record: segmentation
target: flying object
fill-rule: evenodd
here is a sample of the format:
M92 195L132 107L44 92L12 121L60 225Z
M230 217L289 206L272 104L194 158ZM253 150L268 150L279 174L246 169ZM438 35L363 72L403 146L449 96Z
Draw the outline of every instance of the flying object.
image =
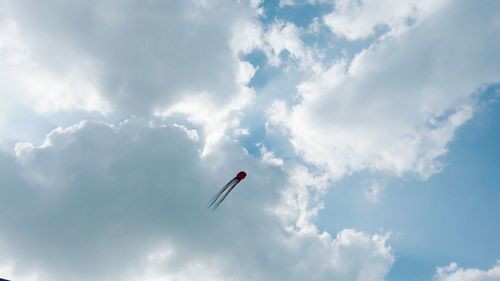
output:
M239 171L236 176L232 179L218 191L216 195L209 201L209 206L208 208L213 210L217 209L217 208L238 183L246 177L247 173L243 171Z

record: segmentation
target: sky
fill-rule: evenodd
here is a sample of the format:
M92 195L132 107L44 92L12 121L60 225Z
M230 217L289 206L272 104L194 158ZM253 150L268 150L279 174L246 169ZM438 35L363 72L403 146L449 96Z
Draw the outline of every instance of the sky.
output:
M236 280L457 281L500 281L500 178L500 2L493 0L477 1L455 0L276 0L68 1L0 0L0 279L33 281L130 280L159 281ZM209 199L241 169L248 174L215 212L206 209Z

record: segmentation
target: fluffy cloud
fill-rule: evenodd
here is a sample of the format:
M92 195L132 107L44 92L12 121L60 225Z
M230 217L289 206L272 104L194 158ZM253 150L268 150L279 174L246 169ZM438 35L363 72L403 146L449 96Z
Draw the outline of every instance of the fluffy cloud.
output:
M368 201L372 203L376 203L379 201L380 193L383 191L384 187L384 186L377 183L373 183L375 184L370 185L370 188L365 190L364 193L365 197Z
M441 168L436 158L443 154L456 129L474 114L474 92L500 78L497 51L500 47L497 2L451 2L442 7L426 1L405 2L391 10L386 2L377 2L385 9L373 11L374 2L338 2L333 13L320 20L317 16L308 31L283 20L255 22L265 17L263 1L196 0L159 2L121 1L0 1L0 135L18 139L10 114L23 115L27 107L36 120L44 118L36 114L67 111L72 120L81 120L79 111L100 112L108 122L83 121L73 126L55 129L41 142L17 142L10 153L0 152L0 276L17 280L43 281L48 280L339 280L382 281L395 260L385 234L370 234L346 228L335 235L320 231L313 222L322 206L321 197L329 181L363 169L388 171L400 175L411 170L426 178ZM303 75L307 80L299 86L299 97L272 104L269 119L290 134L296 152L308 162L330 172L303 167L298 160L271 152L260 138L260 158L251 155L234 139L238 136L262 137L239 125L245 108L261 97L254 113L282 94L268 90L265 97L248 86L258 69L240 58L258 48L263 51L274 70ZM322 51L303 40L309 32L320 32L323 19L335 33L353 40L373 35L381 25L397 36L383 36L351 61L320 62ZM207 199L240 168L250 174L216 213L206 212ZM443 279L470 271L451 268L439 271ZM375 185L366 195L375 202L382 187ZM112 122L132 115L139 116L118 124ZM282 7L298 1L280 1Z
M264 45L261 47L264 51L270 64L274 66L279 66L282 62L282 57L286 50L289 56L289 57L298 63L300 69L304 71L308 71L316 73L322 70L321 64L317 62L317 58L319 55L315 49L308 46L301 40L301 34L304 32L291 22L284 22L278 21L268 27L268 29L263 36Z
M19 107L11 105L17 103L27 103L37 112L45 112L65 111L77 109L107 113L110 109L110 105L101 98L95 86L95 78L92 72L96 67L88 61L82 60L72 65L68 65L64 72L55 71L45 68L39 64L31 49L22 38L22 33L17 23L10 19L5 19L0 13L0 48L2 52L2 58L0 62L0 72L3 78L0 82L4 92L1 98L2 104L8 104L3 111L9 112L9 108Z
M30 108L38 114L83 111L99 112L106 118L125 118L132 115L143 116L182 117L195 126L200 126L201 135L206 145L204 150L207 154L211 149L226 133L230 135L239 131L239 112L253 101L254 91L247 86L256 70L238 57L250 47L234 43L243 26L255 26L259 1L170 1L166 3L153 2L146 4L134 0L124 1L85 1L76 3L26 1L0 1L0 48L6 52L5 60L0 61L0 74L5 74L6 79L0 79L0 84L6 93L0 97L0 102L9 112L14 108ZM6 124L15 112L3 113ZM0 131L12 129L0 122Z
M301 38L303 31L292 22L277 20L269 25L258 24L251 22L243 22L236 26L236 30L232 39L232 43L233 49L239 50L244 54L248 54L252 51L258 49L265 53L269 65L276 67L281 66L286 55L290 62L296 62L301 70L306 70L318 71L321 66L317 61L319 55L317 50L306 45ZM318 18L316 18L316 25L319 26Z
M313 4L330 1L328 0L279 0L279 7L282 8L288 6L292 6L298 4L302 4L306 3L309 4Z
M382 39L354 57L353 61L339 61L324 72L299 85L300 102L290 108L283 102L276 102L269 110L270 120L289 129L295 149L304 159L319 166L328 168L333 178L340 178L352 172L365 169L387 171L400 175L406 172L414 172L425 178L440 170L440 164L435 159L446 153L446 146L453 137L456 129L473 115L475 94L482 91L483 86L500 81L500 63L497 51L500 47L500 30L495 22L498 17L498 2L471 3L466 1L454 1L415 26L400 36Z
M282 51L287 50L293 58L300 59L304 57L304 48L300 35L299 29L292 23L285 23L277 22L271 26L269 31L266 34L266 42L268 42L270 47L268 56L271 65L280 65L280 59L279 57Z
M479 269L473 268L467 269L459 268L456 263L452 263L445 267L438 267L435 279L439 281L496 281L500 280L500 265L496 265L490 269L485 271Z
M292 178L281 169L257 160L249 155L238 145L230 142L217 148L217 152L200 159L199 151L201 145L179 126L153 126L148 122L134 119L117 125L92 122L81 122L73 126L52 131L40 146L19 142L15 148L16 156L0 155L1 172L0 181L0 218L2 225L0 236L0 273L9 278L26 276L35 280L106 280L125 279L158 280L320 280L336 278L347 280L382 280L394 260L385 235L370 235L352 230L343 230L333 240L328 233L319 233L309 219L297 222L305 208L300 207L309 194L303 174L295 173ZM239 169L245 169L249 175L215 213L206 210L207 200L220 185Z
M241 88L238 82L239 59L237 55L239 50L233 50L229 44L235 24L241 21L252 21L254 14L248 3L237 3L233 1L171 1L163 3L144 3L131 1L85 1L77 3L68 3L57 1L2 1L2 23L12 26L10 33L16 35L18 44L10 45L14 52L27 55L22 61L11 65L22 79L21 84L30 86L26 90L36 97L41 109L48 111L75 109L108 111L112 110L128 114L149 114L155 109L169 106L194 94L208 94L214 103L226 104ZM107 102L106 107L98 102Z
M383 27L388 29L392 34L396 34L407 28L412 22L421 20L443 5L447 0L432 1L426 0L414 0L410 1L404 0L397 1L377 0L366 0L362 1L354 0L337 0L335 3L335 9L329 14L324 17L325 24L335 33L350 40L363 39L374 34L377 28Z

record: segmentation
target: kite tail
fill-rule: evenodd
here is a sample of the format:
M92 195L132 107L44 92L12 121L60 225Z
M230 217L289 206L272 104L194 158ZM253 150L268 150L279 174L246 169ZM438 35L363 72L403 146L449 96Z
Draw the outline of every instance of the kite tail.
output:
M237 183L238 179L236 177L231 180L218 191L216 195L215 195L210 199L208 208L210 208L214 205L217 200L221 195L222 193L232 186L233 186Z
M235 183L231 186L230 187L228 190L220 200L213 206L212 210L215 210L224 200L227 196L234 188L240 181L238 178Z

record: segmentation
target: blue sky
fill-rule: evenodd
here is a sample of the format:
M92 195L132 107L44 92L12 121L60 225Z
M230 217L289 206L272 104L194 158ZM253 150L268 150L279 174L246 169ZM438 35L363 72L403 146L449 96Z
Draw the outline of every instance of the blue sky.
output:
M499 168L500 150L500 9L498 1L270 0L226 1L177 0L165 2L119 1L0 1L0 222L0 278L34 281L65 280L225 280L229 281L298 280L397 281L401 280L474 281L500 280ZM249 173L215 213L205 210L208 199L241 169Z
M444 264L453 259L465 267L489 268L494 263L500 250L496 240L500 233L500 226L495 222L500 212L498 203L500 180L496 175L498 170L498 132L499 104L495 97L490 97L481 106L481 111L468 123L459 130L454 141L449 146L450 151L442 160L446 165L446 169L424 182L414 178L394 179L387 179L387 188L381 196L380 202L376 205L367 204L363 194L364 186L374 175L355 175L333 188L327 196L325 208L318 218L318 225L327 229L340 229L346 227L352 227L365 231L375 232L383 228L394 232L393 248L397 256L396 262L386 280L418 280L429 279L434 273L436 264Z

